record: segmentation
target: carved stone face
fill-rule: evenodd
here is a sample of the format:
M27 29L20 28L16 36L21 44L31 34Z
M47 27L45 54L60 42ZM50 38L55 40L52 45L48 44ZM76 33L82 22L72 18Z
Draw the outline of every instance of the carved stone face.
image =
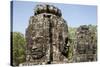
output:
M32 42L30 48L31 55L33 59L38 59L42 58L45 54L46 52L45 41L43 37L41 36L37 36L39 37L34 37L32 38Z

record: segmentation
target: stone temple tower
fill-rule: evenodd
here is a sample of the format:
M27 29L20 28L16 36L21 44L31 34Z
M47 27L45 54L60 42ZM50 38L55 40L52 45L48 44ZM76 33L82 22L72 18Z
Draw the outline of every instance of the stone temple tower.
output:
M77 42L76 51L76 55L75 59L77 59L74 61L78 62L82 62L95 61L97 60L97 56L96 58L97 54L96 52L97 52L96 48L97 50L97 42L95 41L96 37L94 40L95 35L94 37L94 31L92 32L89 28L88 26L84 25L83 25L78 28L76 33L77 37Z
M56 7L52 5L43 4L41 5L37 5L34 10L34 16L31 16L29 20L29 24L26 30L26 39L27 43L26 58L26 62L28 62L34 64L46 64L61 63L67 63L68 61L67 56L68 52L68 48L69 46L67 45L68 41L68 27L65 20L62 17L62 15L61 10Z

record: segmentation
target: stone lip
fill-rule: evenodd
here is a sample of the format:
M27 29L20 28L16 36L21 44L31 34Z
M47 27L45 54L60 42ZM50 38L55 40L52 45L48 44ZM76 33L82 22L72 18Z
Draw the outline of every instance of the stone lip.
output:
M34 10L34 15L37 15L43 13L48 13L53 14L60 17L62 16L61 10L56 7L52 5L44 4L39 4L38 6L37 4Z

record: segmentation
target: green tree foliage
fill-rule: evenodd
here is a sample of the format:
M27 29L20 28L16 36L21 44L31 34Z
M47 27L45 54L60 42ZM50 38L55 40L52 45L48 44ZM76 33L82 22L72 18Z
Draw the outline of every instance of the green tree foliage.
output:
M76 34L75 36L77 28L73 27L69 27L68 29L69 33L69 38L74 39L76 38Z
M73 62L73 55L74 45L75 43L74 42L76 38L76 32L77 28L73 27L68 27L68 33L69 31L68 37L69 35L68 39L69 37L69 42L68 43L70 47L69 49L68 56L69 62Z
M26 47L26 42L24 36L24 35L19 32L14 32L12 33L13 37L13 45L12 43L13 49L13 65L16 66L14 65L19 65L19 63L21 63L25 61L25 47L26 49L25 45Z

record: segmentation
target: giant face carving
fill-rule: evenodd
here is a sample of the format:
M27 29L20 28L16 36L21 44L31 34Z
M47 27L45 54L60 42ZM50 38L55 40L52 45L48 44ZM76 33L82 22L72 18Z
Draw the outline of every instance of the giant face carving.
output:
M45 36L48 36L48 29L46 27L48 25L44 24L45 23L43 18L42 19L42 15L40 15L41 19L38 19L38 15L35 17L30 18L30 21L31 23L28 27L26 33L26 38L29 52L30 56L35 60L35 59L39 59L46 55L46 51L48 42L47 38L49 38ZM42 23L43 21L44 23ZM45 27L45 30L44 28Z
M29 36L28 45L28 49L30 52L31 57L34 59L39 59L43 57L46 53L46 50L47 46L46 48L47 42L47 41L44 35L42 35L46 32L40 31L42 32L38 31L37 31L33 30L36 32L31 32L31 34Z
M45 55L46 51L45 42L44 44L45 41L43 37L41 36L37 36L39 37L34 37L33 36L32 41L30 45L29 49L31 53L32 58L35 59L39 59L43 57Z

